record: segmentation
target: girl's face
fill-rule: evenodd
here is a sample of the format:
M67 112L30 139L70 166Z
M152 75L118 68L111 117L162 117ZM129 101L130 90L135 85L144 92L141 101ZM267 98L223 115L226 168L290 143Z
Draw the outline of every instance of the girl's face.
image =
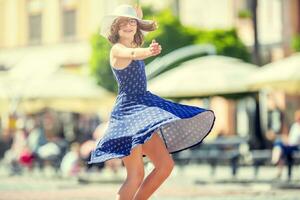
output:
M118 25L119 23L119 29L118 33L120 37L121 38L125 38L130 39L134 38L135 33L136 35L137 27L137 20L132 18L122 17L119 20Z

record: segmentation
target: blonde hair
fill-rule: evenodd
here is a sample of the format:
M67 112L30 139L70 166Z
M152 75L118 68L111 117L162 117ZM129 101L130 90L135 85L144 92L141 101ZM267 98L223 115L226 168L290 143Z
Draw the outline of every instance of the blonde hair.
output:
M146 22L140 21L137 20L137 30L135 36L134 34L134 38L133 42L135 46L141 46L144 42L144 36L142 32L142 31L146 31L148 32L153 31L157 29L157 25L155 21ZM113 44L117 43L118 42L120 38L119 37L118 31L120 30L120 25L124 18L125 17L117 17L112 24L110 29L110 33L108 37L108 40Z

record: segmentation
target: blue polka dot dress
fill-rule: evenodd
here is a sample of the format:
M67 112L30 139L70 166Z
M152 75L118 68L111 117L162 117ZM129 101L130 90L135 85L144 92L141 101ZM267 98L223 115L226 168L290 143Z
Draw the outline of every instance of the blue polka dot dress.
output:
M162 98L154 94L147 90L147 83L145 69L145 65L143 60L132 60L130 64L125 69L117 69L112 67L113 73L118 83L118 94L110 116L108 127L103 137L99 139L88 163L90 164L103 162L110 159L117 158L121 158L130 155L133 148L140 144L143 144L149 140L154 133L158 134L164 142L169 153L174 153L189 148L198 144L208 135L212 128L215 120L215 116L213 111L193 106L176 103Z

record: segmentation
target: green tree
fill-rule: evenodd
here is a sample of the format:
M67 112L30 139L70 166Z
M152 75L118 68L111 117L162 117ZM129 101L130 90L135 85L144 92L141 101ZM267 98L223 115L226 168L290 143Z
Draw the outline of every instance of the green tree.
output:
M163 50L160 56L162 56L174 50L187 45L196 44L209 43L215 45L219 55L223 55L228 56L239 58L245 61L250 62L250 53L246 47L239 38L237 34L235 29L223 30L204 30L197 28L182 25L178 18L173 15L171 9L167 9L157 14L155 19L158 23L159 29L151 33L147 36L145 41L145 45L149 45L151 43L152 39L156 39L162 46ZM146 17L150 18L153 13L150 8L148 8ZM151 61L153 58L148 59L146 63Z
M163 49L160 55L161 56L162 56L169 53L174 50L187 45L193 44L195 40L197 37L197 33L196 29L186 27L182 25L178 18L173 15L171 9L167 9L157 14L154 20L157 21L159 28L155 31L148 34L145 39L145 46L149 45L153 39L160 43ZM152 62L151 61L156 58L152 58L154 57L148 59L147 58L146 63ZM147 19L147 14L146 17Z
M92 51L90 61L90 67L92 75L96 78L98 84L112 92L117 92L117 84L113 76L112 69L111 71L109 60L109 53L111 46L107 39L98 34L94 34L91 38L90 43L91 43Z
M292 42L291 44L294 51L299 52L300 50L300 35L297 35L293 37Z
M246 47L238 37L235 29L230 29L232 30L220 30L204 31L200 31L198 37L195 42L196 43L208 43L212 44L216 47L217 53L217 54L226 56L235 57L243 60L247 62L250 62L251 58L250 59L250 54L247 49Z

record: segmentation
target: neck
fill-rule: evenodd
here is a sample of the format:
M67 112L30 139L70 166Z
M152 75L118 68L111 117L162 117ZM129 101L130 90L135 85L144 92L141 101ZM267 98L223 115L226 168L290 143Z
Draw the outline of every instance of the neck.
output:
M124 38L120 38L119 42L129 48L131 48L135 47L134 42L133 44L133 39Z

